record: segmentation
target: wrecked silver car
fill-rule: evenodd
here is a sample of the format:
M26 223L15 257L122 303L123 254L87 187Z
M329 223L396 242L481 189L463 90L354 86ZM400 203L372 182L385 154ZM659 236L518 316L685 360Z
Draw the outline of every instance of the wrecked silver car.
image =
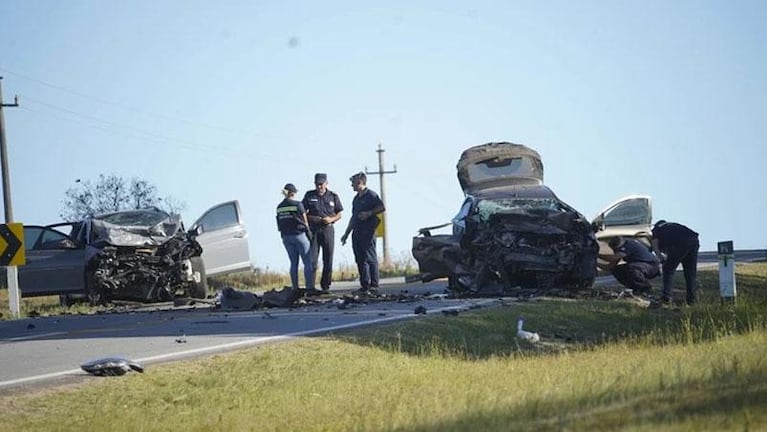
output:
M456 293L480 295L498 295L518 287L524 288L547 289L558 287L590 287L596 277L596 261L599 248L590 222L577 211L559 199L543 182L543 164L537 152L523 145L504 142L495 142L469 148L461 155L457 167L459 182L466 196L464 203L451 224L421 229L413 241L412 253L418 263L423 281L447 276L450 289ZM432 234L431 230L452 224L453 234Z
M155 208L122 211L88 218L81 221L44 226L24 226L27 264L19 268L19 283L23 297L59 294L65 304L77 296L86 297L93 303L104 303L112 300L169 301L178 295L203 299L207 293L206 276L250 269L247 232L241 221L237 200L212 207L189 230L185 230L180 216Z

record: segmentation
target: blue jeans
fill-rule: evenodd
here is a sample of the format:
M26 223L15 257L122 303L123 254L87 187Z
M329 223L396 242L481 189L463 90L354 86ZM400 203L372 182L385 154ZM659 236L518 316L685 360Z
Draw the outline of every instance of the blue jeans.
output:
M314 289L314 271L311 258L310 249L310 243L305 232L298 234L282 234L282 240L290 260L290 270L291 284L294 289L299 289L298 276L298 263L300 258L304 267L304 276L306 285L306 289Z

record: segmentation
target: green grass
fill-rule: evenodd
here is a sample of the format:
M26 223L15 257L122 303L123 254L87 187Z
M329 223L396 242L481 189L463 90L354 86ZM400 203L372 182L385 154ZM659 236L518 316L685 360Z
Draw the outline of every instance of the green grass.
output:
M496 308L467 311L456 317L440 315L318 338L310 338L191 361L149 366L146 373L91 380L78 386L41 393L0 397L0 430L184 430L195 431L220 430L401 430L405 431L482 430L696 430L767 430L767 264L738 266L738 303L721 305L716 294L716 272L702 274L703 300L699 306L677 310L648 310L624 301L548 299ZM533 344L514 337L517 318L525 316L527 327L540 333L543 341Z

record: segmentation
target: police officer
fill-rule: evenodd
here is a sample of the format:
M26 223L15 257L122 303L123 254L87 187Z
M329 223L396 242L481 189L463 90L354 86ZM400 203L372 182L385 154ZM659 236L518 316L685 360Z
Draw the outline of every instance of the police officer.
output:
M317 270L320 247L322 251L322 259L323 265L320 286L324 292L329 292L332 281L334 242L334 229L333 224L342 217L343 206L338 195L327 188L327 175L323 173L316 173L314 179L315 189L307 192L303 198L302 203L307 212L308 221L312 236L310 251L313 268Z
M297 189L291 182L284 186L282 192L285 198L279 203L276 209L276 218L278 229L281 234L282 240L290 260L290 273L292 289L299 289L298 276L298 262L300 257L304 267L304 273L307 295L315 294L314 285L314 273L312 263L310 259L310 247L308 225L305 209L300 201L295 200Z
M660 265L658 259L651 251L649 247L637 240L632 238L625 238L618 236L610 239L608 243L615 253L608 259L609 263L606 269L611 271L611 273L621 284L638 293L650 294L651 286L649 280L659 275L660 271ZM621 264L616 264L621 260L625 262Z
M663 278L662 303L670 303L672 298L671 293L673 279L676 269L680 263L682 264L686 287L686 299L688 306L696 303L698 299L696 276L697 276L697 265L699 246L699 237L698 233L681 224L659 220L654 226L652 231L653 239L653 248L659 257L665 256L662 266Z
M345 232L341 238L341 243L345 244L350 233L352 233L352 246L360 277L360 293L374 293L379 285L379 274L375 232L379 222L377 215L385 211L385 207L383 202L376 192L366 187L367 176L362 171L350 177L352 187L356 194L353 200L352 209L352 214Z

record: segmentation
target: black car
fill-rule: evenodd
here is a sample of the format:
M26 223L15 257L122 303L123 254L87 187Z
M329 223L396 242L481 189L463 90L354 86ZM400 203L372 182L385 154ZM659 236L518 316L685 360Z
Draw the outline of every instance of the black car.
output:
M169 213L157 208L129 210L94 216L75 222L67 222L44 226L24 225L26 265L19 267L19 283L23 297L59 294L65 304L72 298L87 297L95 304L117 299L134 300L150 302L171 300L177 295L205 298L207 288L206 277L214 275L251 269L246 228L242 221L238 201L229 201L209 209L186 231L179 215Z

